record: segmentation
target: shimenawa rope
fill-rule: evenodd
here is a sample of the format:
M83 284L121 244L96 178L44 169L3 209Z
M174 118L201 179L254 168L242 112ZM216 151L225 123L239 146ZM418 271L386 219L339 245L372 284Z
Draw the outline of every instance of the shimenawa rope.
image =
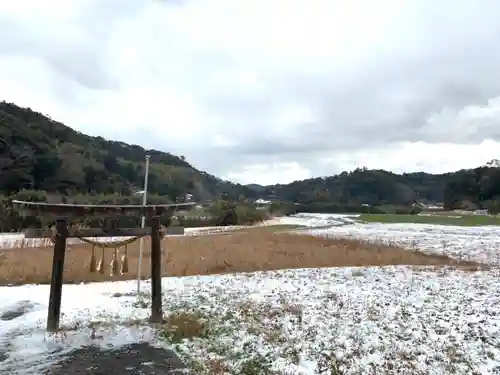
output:
M77 237L80 241L92 245L92 250L89 265L89 272L96 272L104 274L105 254L105 249L113 249L113 256L109 266L110 266L110 276L118 275L118 271L123 275L128 272L129 267L128 264L128 245L145 236L135 236L130 238L112 241L97 241L82 237ZM44 231L46 235L52 243L55 243L55 239L56 233L55 228L49 228ZM124 247L124 253L121 259L121 265L120 270L118 270L118 247ZM97 265L95 251L97 246L101 249L101 255L99 263Z

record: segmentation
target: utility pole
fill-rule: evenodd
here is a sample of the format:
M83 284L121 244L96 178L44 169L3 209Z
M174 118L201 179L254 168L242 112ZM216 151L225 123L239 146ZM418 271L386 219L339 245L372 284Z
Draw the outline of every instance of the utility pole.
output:
M144 189L142 192L142 206L146 206L147 198L148 182L149 172L150 156L146 154L145 161L145 168L144 185ZM139 246L139 256L137 274L137 294L139 297L141 285L141 272L143 252L143 238L141 236ZM145 216L142 216L141 223L141 228L145 228Z

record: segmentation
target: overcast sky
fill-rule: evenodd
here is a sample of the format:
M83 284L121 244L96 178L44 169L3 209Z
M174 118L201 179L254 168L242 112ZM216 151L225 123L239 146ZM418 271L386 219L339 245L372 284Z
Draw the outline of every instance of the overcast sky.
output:
M362 0L172 0L168 1L122 0L0 0L0 99L31 107L82 132L184 155L195 167L237 182L267 184L332 174L362 166L392 170L441 172L478 166L500 155L500 1L496 0Z

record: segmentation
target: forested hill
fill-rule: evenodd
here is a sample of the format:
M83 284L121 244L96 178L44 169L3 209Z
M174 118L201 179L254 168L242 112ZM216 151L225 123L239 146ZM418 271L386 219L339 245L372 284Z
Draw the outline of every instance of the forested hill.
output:
M316 178L299 181L284 185L280 184L260 188L261 194L270 197L278 197L285 200L306 203L335 203L341 206L349 205L355 209L362 205L397 205L408 206L415 202L424 203L443 202L446 208L454 208L475 209L479 208L490 209L496 213L500 207L500 170L498 161L494 160L486 165L474 169L462 170L446 174L412 173L397 174L382 170L357 169L351 172L344 172L338 175L322 178Z
M439 202L443 201L443 193L447 184L451 180L452 174L433 175L424 172L400 175L383 170L371 170L363 168L324 178L314 178L300 181L296 181L286 185L280 184L266 187L266 192L287 199L301 202L312 201L334 201L343 203L354 202L371 205L381 203L410 204L417 199Z
M144 173L144 158L146 153L151 156L149 187L151 193L174 199L187 193L193 194L197 200L217 199L223 192L234 198L243 195L252 196L256 193L250 188L224 181L193 167L182 157L155 150L146 150L142 147L85 135L28 108L22 108L13 104L1 102L0 108L0 192L3 196L12 194L24 189L57 192L62 195L111 194L130 195L135 191L142 188Z

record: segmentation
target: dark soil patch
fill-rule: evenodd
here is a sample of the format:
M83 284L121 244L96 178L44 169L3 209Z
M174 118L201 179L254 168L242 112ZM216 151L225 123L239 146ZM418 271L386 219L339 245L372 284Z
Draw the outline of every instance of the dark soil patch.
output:
M24 315L29 312L34 311L38 304L36 304L30 301L20 301L14 305L6 311L0 315L0 320L7 321L13 320Z
M181 375L186 368L182 361L179 359L175 353L169 350L154 347L147 343L137 343L124 346L118 349L103 349L94 346L90 346L75 350L67 355L65 359L51 367L45 374L48 375L72 375L76 374L99 375L107 375L111 374L122 375Z

